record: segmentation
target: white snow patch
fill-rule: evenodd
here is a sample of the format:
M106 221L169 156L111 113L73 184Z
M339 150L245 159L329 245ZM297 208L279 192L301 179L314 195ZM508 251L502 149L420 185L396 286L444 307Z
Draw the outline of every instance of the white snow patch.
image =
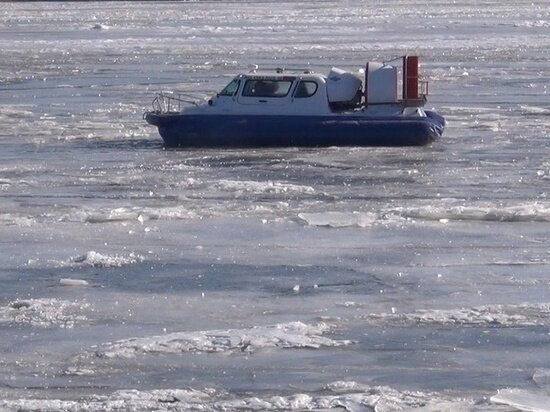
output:
M0 307L0 324L5 323L29 324L36 327L49 327L56 326L64 328L72 328L78 323L88 321L85 312L90 311L90 304L82 302L43 298L41 299L34 299L18 300L10 302L7 306Z
M342 346L352 344L350 340L334 340L321 335L330 329L326 323L320 323L313 325L308 325L301 322L292 322L267 326L258 326L246 329L215 330L191 332L180 332L157 336L127 339L105 344L92 352L98 357L113 358L117 357L130 358L140 355L166 353L199 352L217 353L226 352L251 352L258 349L267 348L313 348Z

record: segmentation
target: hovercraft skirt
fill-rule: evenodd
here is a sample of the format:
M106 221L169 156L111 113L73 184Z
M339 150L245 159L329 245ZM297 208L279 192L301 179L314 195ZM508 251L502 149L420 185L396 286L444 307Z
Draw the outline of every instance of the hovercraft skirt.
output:
M152 112L146 113L145 118L147 122L158 127L166 147L306 147L349 146L420 146L428 144L441 136L445 126L443 118L432 112L426 111L427 117L407 117L403 116L383 117L372 117L343 115L321 116L242 115L162 114Z

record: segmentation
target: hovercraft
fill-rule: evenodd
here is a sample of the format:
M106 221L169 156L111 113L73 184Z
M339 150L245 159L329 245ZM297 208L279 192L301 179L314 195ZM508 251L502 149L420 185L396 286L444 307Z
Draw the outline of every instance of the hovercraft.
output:
M428 83L418 78L418 56L403 56L401 67L384 62L368 62L364 69L354 72L333 68L327 76L307 70L269 69L255 69L248 73L237 75L221 92L204 104L186 104L187 100L178 95L164 93L158 94L153 102L153 111L145 112L144 117L149 124L156 126L167 147L315 147L338 146L419 146L429 144L442 135L445 127L445 119L434 111L424 110L428 93Z

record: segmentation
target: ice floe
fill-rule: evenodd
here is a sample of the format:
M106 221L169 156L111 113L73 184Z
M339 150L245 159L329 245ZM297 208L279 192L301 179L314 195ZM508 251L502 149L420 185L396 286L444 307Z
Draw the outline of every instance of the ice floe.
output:
M63 216L60 220L64 221L74 221L88 223L130 222L142 222L150 220L187 219L193 219L198 217L197 213L183 206L172 206L170 207L161 207L157 208L147 207L122 207L113 209L97 210L84 209L72 214Z
M242 193L274 194L286 194L290 193L303 194L311 194L315 193L315 189L311 186L301 185L272 181L245 181L221 180L215 185L220 189L233 192Z
M53 298L41 298L39 299L32 299L16 300L9 303L5 306L0 306L0 324L28 324L35 327L53 327L72 328L77 324L88 320L86 315L91 309L90 304L83 302L61 300Z
M80 279L66 278L62 278L59 282L61 286L88 286L89 284L86 280Z
M492 403L497 404L507 405L517 409L517 410L529 412L546 412L550 411L550 393L546 392L529 390L514 388L500 389L498 393L490 398Z
M546 369L542 368L535 370L535 371L533 375L533 381L540 387L542 387L550 389L550 369Z
M298 218L302 221L311 226L320 226L336 228L347 227L368 227L374 224L377 219L377 215L373 213L353 212L343 212L329 211L331 212L307 213L302 213L298 214Z
M157 336L126 339L104 344L92 350L96 357L113 358L117 357L130 358L141 355L152 354L195 352L219 353L224 352L251 352L264 348L313 348L342 346L352 344L350 340L335 340L322 335L330 330L329 324L323 323L310 325L300 322L288 323L242 329L215 330L191 332L180 332Z
M418 310L414 312L404 313L392 313L370 314L366 317L370 320L375 321L405 323L428 324L457 324L467 326L500 326L504 327L545 325L549 323L550 309L550 303L532 304L525 304L515 305L488 305L468 308L448 309L441 309Z
M550 204L543 202L534 202L525 204L503 206L499 206L494 204L484 204L464 206L465 205L451 205L447 206L443 205L417 206L414 209L401 207L386 211L385 215L395 214L402 217L416 219L441 221L442 219L451 220L484 221L515 222L550 222Z
M106 30L110 29L110 26L100 23L95 23L92 27L92 29L97 30Z
M385 412L400 410L421 410L427 412L458 411L472 410L474 400L455 398L442 394L407 391L402 392L388 387L363 385L352 382L334 382L318 393L297 393L281 395L241 397L223 390L210 388L198 389L158 389L145 391L131 390L120 390L106 396L90 396L77 401L28 399L12 400L0 400L0 408L21 411L34 411L46 409L50 411L92 411L115 410L152 411L268 411L293 411L314 410L360 412L366 411Z
M32 217L23 215L19 213L2 213L0 216L0 224L3 225L10 226L29 227L35 224L36 220ZM0 188L2 184L0 181Z
M32 110L32 106L24 106L8 105L0 104L0 118L5 122L13 121L15 119L31 119L34 117L34 113Z
M63 267L78 267L82 266L99 267L107 268L128 266L143 262L144 257L133 252L125 256L116 254L112 255L104 254L94 251L90 251L83 255L80 255L58 263L58 266Z

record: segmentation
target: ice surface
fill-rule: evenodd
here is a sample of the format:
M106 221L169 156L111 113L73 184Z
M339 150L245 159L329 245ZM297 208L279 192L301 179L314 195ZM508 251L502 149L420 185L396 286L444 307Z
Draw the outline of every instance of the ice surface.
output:
M544 406L550 355L549 314L550 211L549 188L548 4L543 0L420 2L414 0L368 3L350 0L339 2L83 2L78 6L65 2L3 2L0 11L0 341L0 409L17 410L264 410L337 410L510 411ZM368 61L382 61L407 54L419 54L422 74L430 80L429 105L449 121L443 139L423 148L354 148L231 150L165 150L156 130L141 118L157 91L192 92L200 101L212 97L236 74L255 64L268 67L300 67L328 73L332 66L355 71Z

